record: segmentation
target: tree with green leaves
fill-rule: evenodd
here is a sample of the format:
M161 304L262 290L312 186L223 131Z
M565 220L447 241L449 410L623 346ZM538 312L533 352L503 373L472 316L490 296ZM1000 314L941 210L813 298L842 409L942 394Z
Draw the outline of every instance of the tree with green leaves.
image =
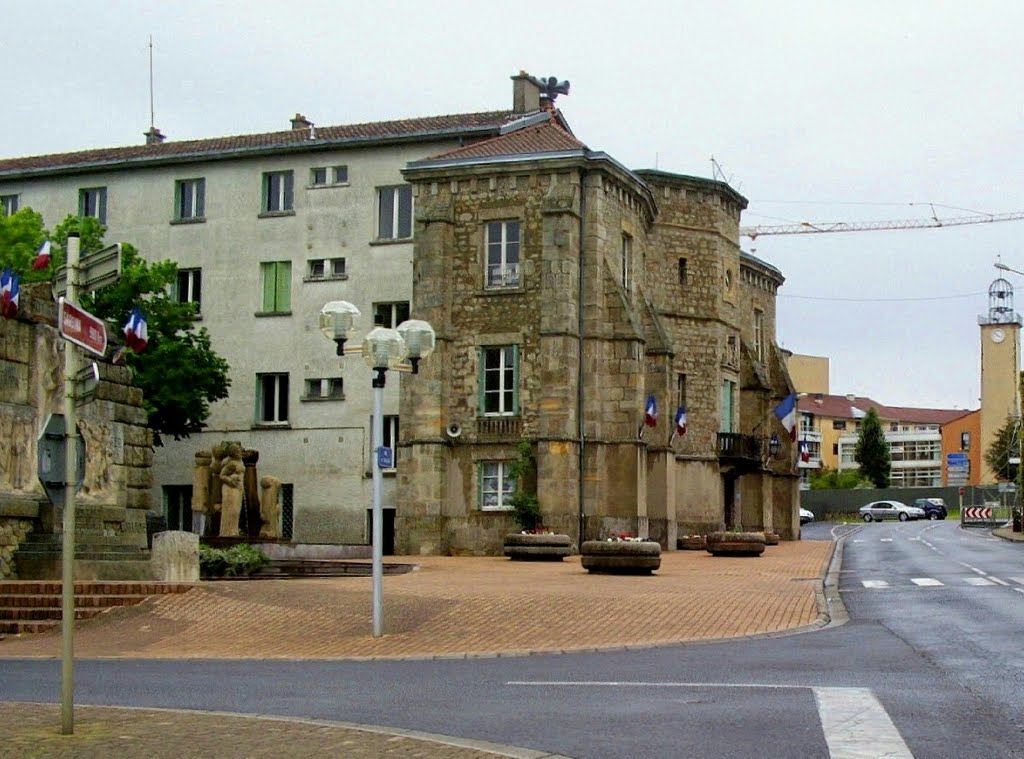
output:
M876 410L872 407L868 411L862 421L854 454L855 461L859 464L861 474L873 483L876 488L888 487L890 482L891 456L889 444L885 439L884 433Z
M854 489L870 485L858 469L837 470L824 467L819 470L811 470L809 476L810 490Z
M208 330L196 327L194 304L179 302L170 295L177 278L177 265L171 261L147 263L130 243L122 245L121 276L117 282L82 297L82 307L110 324L118 336L134 307L141 307L147 320L148 344L143 352L126 351L125 363L132 370L135 385L143 391L144 405L157 446L165 435L178 440L204 429L211 403L227 397L230 384L228 363L213 350ZM22 283L49 279L66 258L65 248L68 235L79 234L81 255L103 249L105 228L96 218L68 216L49 235L43 227L40 215L26 208L9 217L0 218L0 269L9 265L22 274ZM44 271L32 271L30 262L45 238L52 242L52 265Z
M1010 458L1017 459L1020 455L1020 422L1016 417L1008 416L1003 426L999 429L985 454L985 462L995 474L999 482L1014 482L1018 464L1011 463Z

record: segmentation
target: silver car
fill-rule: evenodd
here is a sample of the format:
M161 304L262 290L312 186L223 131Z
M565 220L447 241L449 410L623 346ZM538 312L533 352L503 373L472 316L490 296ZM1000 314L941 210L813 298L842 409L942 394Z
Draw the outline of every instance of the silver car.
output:
M897 519L902 522L912 519L920 519L925 517L925 510L914 506L909 506L901 502L893 500L881 500L869 503L859 509L859 513L865 522L880 521L887 519Z

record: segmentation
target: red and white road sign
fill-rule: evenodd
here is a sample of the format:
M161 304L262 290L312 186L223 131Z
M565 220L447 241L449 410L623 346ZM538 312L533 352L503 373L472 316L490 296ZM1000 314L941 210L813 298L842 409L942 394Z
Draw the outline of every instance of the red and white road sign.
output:
M102 356L106 353L107 345L106 326L102 320L61 297L58 306L58 326L60 334L66 339L85 349Z
M973 520L981 520L988 521L992 519L992 509L989 507L965 507L962 514L964 521Z

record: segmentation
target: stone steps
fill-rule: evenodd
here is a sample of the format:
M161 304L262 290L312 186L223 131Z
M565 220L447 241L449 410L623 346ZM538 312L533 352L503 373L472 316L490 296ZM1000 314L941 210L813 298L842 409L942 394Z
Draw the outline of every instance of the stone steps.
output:
M0 581L0 635L36 633L60 627L62 618L62 583L53 581ZM181 583L134 582L83 582L75 582L75 620L82 620L91 618L111 608L137 604L154 595L185 592L192 588L193 584Z

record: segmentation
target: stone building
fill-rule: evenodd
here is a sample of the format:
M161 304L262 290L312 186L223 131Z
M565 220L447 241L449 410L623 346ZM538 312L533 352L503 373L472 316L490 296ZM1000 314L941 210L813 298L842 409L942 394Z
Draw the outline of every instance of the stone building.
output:
M514 76L511 109L340 126L321 126L297 113L286 131L174 142L152 129L142 145L0 160L0 197L6 210L32 206L51 228L70 212L99 217L108 228L107 241L131 241L149 261L172 259L179 267L176 297L194 304L215 350L230 364L230 398L213 405L206 430L183 441L168 440L154 454L151 496L172 529L190 526L194 453L227 438L259 452L261 470L282 479L282 534L298 543L364 543L369 541L371 374L356 357L339 358L317 328L318 312L327 301L348 300L362 311L364 333L376 322L392 327L408 317L430 320L440 335L439 355L424 361L420 375L387 383L384 400L384 443L397 448L396 465L383 479L384 545L405 552L494 552L512 524L503 502L510 480L504 475L517 441L527 437L537 449L539 486L547 525L576 535L647 531L671 549L679 532L732 524L773 527L784 536L796 535L789 448L768 462L763 443L779 427L770 410L790 389L774 340L775 291L784 279L775 268L739 251L738 222L746 201L724 183L654 171L632 171L576 139L538 80L523 73ZM658 425L637 437L646 397L653 394L661 410ZM688 409L687 433L669 441L677 406Z
M797 482L788 435L772 461L765 442L781 429L771 411L793 390L774 338L776 289L784 282L779 270L739 250L739 219L747 200L722 182L656 171L633 171L576 139L552 109L548 118L520 131L410 163L403 175L414 187L416 218L412 297L417 317L432 322L438 334L438 351L402 389L403 428L397 532L403 552L495 553L512 525L507 499L516 486L508 471L521 439L532 442L544 526L582 540L623 532L649 536L672 549L679 534L731 526L772 529L787 537L797 536ZM662 411L652 429L641 422L649 395ZM675 411L686 408L686 433L673 436Z

